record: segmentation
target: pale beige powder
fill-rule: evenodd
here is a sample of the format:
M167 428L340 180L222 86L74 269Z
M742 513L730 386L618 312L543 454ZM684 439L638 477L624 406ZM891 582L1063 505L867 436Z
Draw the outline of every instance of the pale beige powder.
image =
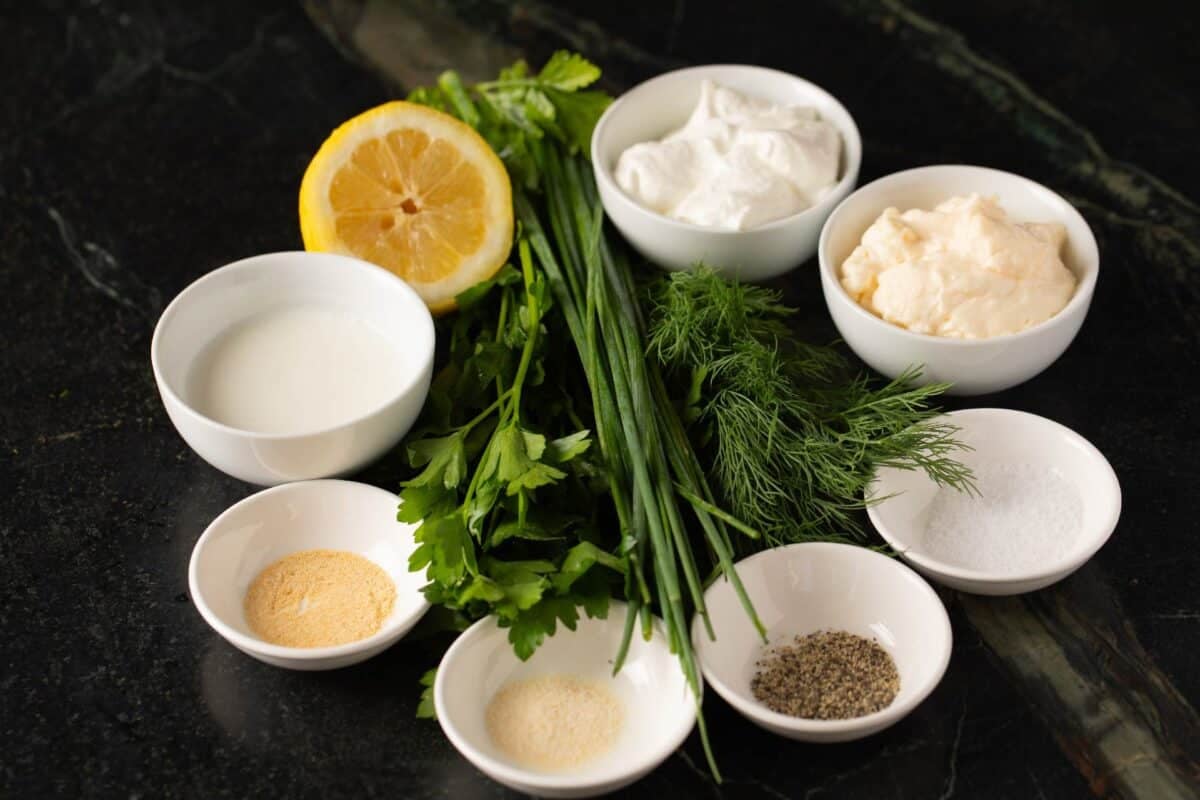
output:
M520 765L541 770L554 771L581 765L607 752L614 745L624 720L624 713L620 702L604 683L565 675L549 675L507 684L496 693L486 710L486 725L490 736L498 748Z
M395 585L387 573L369 559L353 553L334 550L307 550L291 554L269 565L255 578L244 598L244 612L248 625L257 636L271 643L293 647L319 647L341 644L366 638L376 633L392 611L396 596Z

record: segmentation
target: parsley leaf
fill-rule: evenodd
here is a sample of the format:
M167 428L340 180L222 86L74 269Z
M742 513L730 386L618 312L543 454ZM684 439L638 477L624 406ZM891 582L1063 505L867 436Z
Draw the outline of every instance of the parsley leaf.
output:
M434 685L436 678L436 668L425 672L420 680L420 685L424 687L421 693L419 702L416 713L417 718L436 719L436 713L434 699Z
M548 597L520 613L509 627L508 638L514 649L515 654L522 660L527 660L546 637L555 634L559 620L568 630L574 630L579 619L575 601L571 598L559 597Z
M561 50L554 53L538 74L538 81L556 89L569 92L584 88L599 79L601 72L599 68L577 53Z
M552 89L545 89L546 94L553 103L556 110L556 121L566 135L565 140L572 150L590 157L590 145L592 132L601 115L612 101L611 96L599 91L589 91L570 93Z
M585 429L549 442L546 448L546 460L555 464L562 464L573 459L577 456L587 452L591 445L590 432Z
M407 450L410 463L413 467L425 465L425 470L417 476L402 484L407 487L433 486L440 483L447 489L456 488L466 471L465 437L467 430L461 430L444 437L421 439L409 444Z

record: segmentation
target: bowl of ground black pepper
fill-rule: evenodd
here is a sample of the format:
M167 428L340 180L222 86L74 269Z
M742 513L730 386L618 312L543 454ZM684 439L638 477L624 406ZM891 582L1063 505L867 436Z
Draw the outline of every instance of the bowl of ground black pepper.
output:
M716 580L704 597L716 638L710 639L700 618L693 621L692 638L707 683L726 701L755 724L782 736L812 742L842 742L869 736L897 722L921 703L938 684L949 662L952 639L949 618L938 596L920 576L897 560L865 548L835 543L800 543L765 551L738 562L736 570L766 630L765 641L750 621L732 585L725 579Z

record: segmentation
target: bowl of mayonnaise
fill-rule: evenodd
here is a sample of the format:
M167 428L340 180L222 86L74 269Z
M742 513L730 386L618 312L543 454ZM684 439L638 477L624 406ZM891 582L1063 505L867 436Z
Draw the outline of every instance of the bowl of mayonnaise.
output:
M861 161L861 138L852 116L832 95L806 80L781 71L749 65L708 65L667 72L632 88L611 105L595 127L591 145L593 169L605 212L628 241L649 260L668 269L683 270L702 262L740 280L759 281L778 276L814 256L823 222L855 186Z
M962 165L940 165L911 169L883 177L858 189L829 216L819 245L820 273L825 300L842 339L870 366L893 379L920 366L920 383L947 382L952 394L975 395L1003 390L1028 380L1050 366L1072 342L1087 315L1099 271L1099 256L1095 238L1085 219L1060 195L1029 179L995 169Z

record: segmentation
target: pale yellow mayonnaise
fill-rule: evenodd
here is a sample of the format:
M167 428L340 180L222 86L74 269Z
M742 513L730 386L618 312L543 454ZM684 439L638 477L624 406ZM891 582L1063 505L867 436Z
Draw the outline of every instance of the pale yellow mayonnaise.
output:
M974 195L948 199L930 211L888 209L864 232L860 244L841 266L841 283L860 305L889 322L918 333L961 338L985 338L1017 333L1052 317L1066 305L1075 291L1076 280L1059 255L1067 235L1060 223L1010 222L995 198Z
M744 231L794 214L815 205L838 181L841 141L836 127L821 119L814 108L777 105L704 80L698 102L686 124L659 141L638 143L625 150L619 157L614 176L619 186L642 205L665 216L705 227Z

